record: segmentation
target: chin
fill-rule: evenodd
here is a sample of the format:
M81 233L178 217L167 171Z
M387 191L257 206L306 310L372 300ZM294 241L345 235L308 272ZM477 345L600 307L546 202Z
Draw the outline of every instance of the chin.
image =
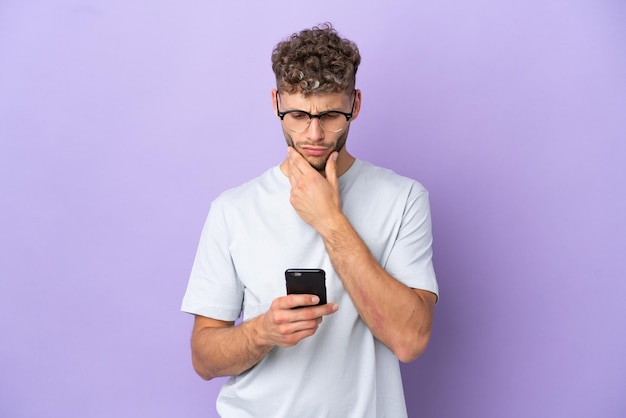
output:
M320 158L322 157L319 158L314 160L308 159L307 160L308 163L315 169L319 172L325 172L326 164L326 158Z

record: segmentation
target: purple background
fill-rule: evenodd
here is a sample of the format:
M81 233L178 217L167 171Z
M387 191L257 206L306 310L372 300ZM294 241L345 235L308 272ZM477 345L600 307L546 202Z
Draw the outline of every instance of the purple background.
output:
M419 360L403 367L410 416L430 417L626 417L626 330L624 325L626 282L626 6L622 0L525 0L353 1L284 2L0 0L0 417L211 417L220 380L204 383L193 372L188 354L192 317L178 312L201 228L212 199L223 190L255 176L283 159L286 147L269 101L273 80L268 58L275 43L292 32L328 20L359 45L364 58L357 82L363 93L362 116L353 124L348 148L357 156L418 179L431 191L437 269L441 292L431 345Z

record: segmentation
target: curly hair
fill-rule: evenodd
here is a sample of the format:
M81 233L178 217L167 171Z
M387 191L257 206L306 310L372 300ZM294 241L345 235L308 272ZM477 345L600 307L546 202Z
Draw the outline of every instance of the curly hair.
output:
M329 22L291 35L288 39L277 44L272 53L272 68L276 78L278 90L292 94L298 92L306 96L330 93L349 92L355 89L356 74L361 58L356 44L346 38L341 38Z

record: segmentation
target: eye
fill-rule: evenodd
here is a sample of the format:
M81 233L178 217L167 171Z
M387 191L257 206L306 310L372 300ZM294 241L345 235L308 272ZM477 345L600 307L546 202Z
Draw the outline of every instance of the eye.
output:
M339 118L344 115L340 114L342 113L334 112L329 112L322 115L321 118L326 121L331 121Z
M306 113L302 112L292 112L288 114L289 116L290 117L295 120L301 120L308 119L308 115Z

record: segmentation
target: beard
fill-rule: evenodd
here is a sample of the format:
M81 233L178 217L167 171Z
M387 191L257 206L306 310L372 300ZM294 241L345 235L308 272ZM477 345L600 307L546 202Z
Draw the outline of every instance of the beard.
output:
M294 142L293 137L287 132L284 129L283 131L287 144L293 148L304 157L307 162L315 169L322 174L324 174L328 157L320 157L316 158L312 157L308 157L301 152ZM344 147L347 141L349 125L341 134L336 140L334 148L331 153L335 151L340 152ZM299 145L309 145L306 141Z

